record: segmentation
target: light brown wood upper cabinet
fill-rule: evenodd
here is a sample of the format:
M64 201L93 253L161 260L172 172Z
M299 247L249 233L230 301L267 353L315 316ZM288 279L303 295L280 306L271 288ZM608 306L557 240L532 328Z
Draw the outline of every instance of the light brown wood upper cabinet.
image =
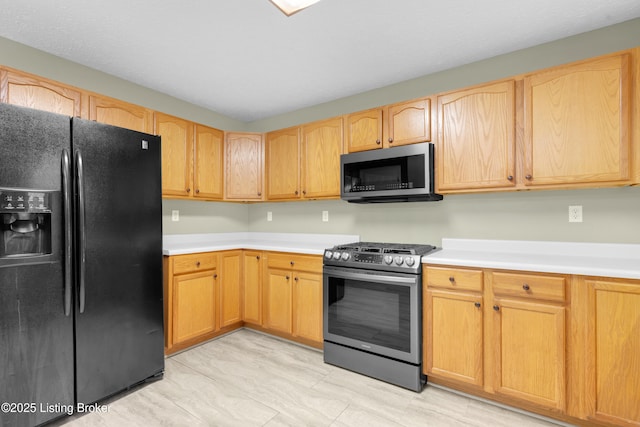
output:
M524 78L524 140L525 158L524 183L528 186L566 186L570 184L616 183L620 185L630 180L630 111L631 105L630 54L624 53L581 62L531 74Z
M449 191L506 188L515 186L515 80L504 81L443 94L437 97L438 123L438 134L436 152L438 191Z
M302 127L301 153L302 197L307 199L324 198L336 198L340 196L340 157L343 147L343 117L338 117L308 124Z
M347 115L345 119L345 133L347 144L347 152L351 153L354 152L371 150L383 147L383 108L376 108Z
M179 118L156 112L154 115L154 125L155 133L162 137L162 182L163 196L169 196L188 197L192 195L193 145L193 123L187 121Z
M219 200L223 198L224 188L223 182L224 178L224 132L220 130L198 124L195 124L193 187L194 188L193 197L198 199Z
M89 95L89 118L94 121L146 133L153 133L153 111L140 106L109 98L96 95Z
M431 141L431 98L424 98L354 113L347 115L345 119L345 135L347 143L347 152L355 152L396 146Z
M36 109L47 111L54 113L77 117L82 117L82 93L78 90L46 79L17 72L10 70L0 69L0 102Z
M241 201L255 201L262 200L263 184L263 138L262 134L252 133L226 133L225 138L225 199Z
M301 195L300 184L300 169L301 165L300 156L300 127L295 127L267 133L265 139L266 196L268 200L298 199Z

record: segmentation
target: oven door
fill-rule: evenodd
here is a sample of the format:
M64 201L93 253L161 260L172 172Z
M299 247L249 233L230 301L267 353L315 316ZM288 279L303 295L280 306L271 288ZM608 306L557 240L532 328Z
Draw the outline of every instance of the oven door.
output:
M401 273L373 271L355 268L324 266L323 272L324 312L324 340L372 353L419 365L421 361L420 343L421 339L421 275Z

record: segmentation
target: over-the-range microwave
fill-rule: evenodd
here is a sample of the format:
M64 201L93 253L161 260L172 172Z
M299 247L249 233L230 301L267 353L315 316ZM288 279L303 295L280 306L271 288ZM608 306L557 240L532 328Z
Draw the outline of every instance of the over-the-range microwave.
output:
M436 194L434 190L434 146L430 143L420 143L396 147L352 153L341 155L341 198L346 201L354 203L377 203L423 201L435 201L442 200L442 195Z

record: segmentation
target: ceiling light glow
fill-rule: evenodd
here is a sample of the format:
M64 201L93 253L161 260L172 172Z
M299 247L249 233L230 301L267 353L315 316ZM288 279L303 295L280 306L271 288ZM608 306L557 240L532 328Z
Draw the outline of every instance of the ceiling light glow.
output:
M274 4L284 13L289 16L318 2L320 0L269 0Z

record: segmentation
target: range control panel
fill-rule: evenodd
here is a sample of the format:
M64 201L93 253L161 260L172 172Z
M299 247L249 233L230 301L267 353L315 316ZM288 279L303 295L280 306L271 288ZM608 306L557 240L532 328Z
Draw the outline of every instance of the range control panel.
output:
M50 203L50 193L45 191L28 190L0 189L0 211L5 213L18 212L31 212L35 213L42 212L51 212Z

